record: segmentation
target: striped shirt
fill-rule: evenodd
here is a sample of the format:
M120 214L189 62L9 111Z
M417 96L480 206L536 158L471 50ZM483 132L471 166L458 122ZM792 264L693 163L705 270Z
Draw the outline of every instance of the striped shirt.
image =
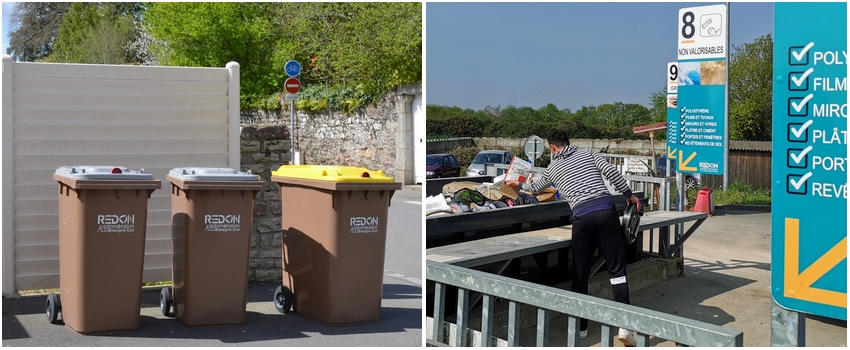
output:
M572 145L568 145L555 154L547 169L543 171L542 176L534 180L531 184L521 182L521 189L537 193L554 184L573 210L573 216L578 217L596 211L614 208L614 201L603 180L603 176L609 180L613 186L627 198L631 197L632 193L626 181L617 169L601 156L589 149L580 149Z

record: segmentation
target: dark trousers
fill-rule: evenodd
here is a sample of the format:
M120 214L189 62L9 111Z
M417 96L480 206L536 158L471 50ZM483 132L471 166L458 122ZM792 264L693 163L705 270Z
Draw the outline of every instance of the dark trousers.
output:
M626 280L626 267L623 237L620 219L615 210L595 211L574 219L572 226L572 247L576 272L572 282L572 290L577 293L588 295L588 284L595 251L598 247L605 259L612 286L615 301L630 304L628 284ZM580 324L581 330L587 330L589 322L585 319L581 319Z

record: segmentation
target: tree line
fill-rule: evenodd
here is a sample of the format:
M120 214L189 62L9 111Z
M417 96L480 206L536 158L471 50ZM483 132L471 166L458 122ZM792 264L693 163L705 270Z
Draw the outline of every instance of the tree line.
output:
M661 90L650 95L648 107L640 104L616 102L597 106L584 106L577 110L561 109L551 103L539 108L508 106L504 108L488 106L481 110L464 109L454 106L426 105L426 129L428 138L461 137L490 137L523 138L532 135L545 136L551 129L569 129L572 138L605 139L647 139L648 135L634 135L632 127L667 121L666 89L665 85ZM772 90L773 42L772 35L768 34L748 43L733 46L730 53L729 72L730 110L729 123L731 140L770 141L772 136ZM656 140L666 140L666 131L655 132Z
M279 109L286 74L283 68L286 62L293 59L301 63L302 71L299 77L303 86L298 103L299 109L316 112L326 109L350 111L377 102L385 93L400 85L422 83L422 3L297 3L199 2L79 3L21 2L16 4L12 14L9 46L6 51L15 61L104 64L125 64L206 67L224 67L230 60L240 63L241 108Z

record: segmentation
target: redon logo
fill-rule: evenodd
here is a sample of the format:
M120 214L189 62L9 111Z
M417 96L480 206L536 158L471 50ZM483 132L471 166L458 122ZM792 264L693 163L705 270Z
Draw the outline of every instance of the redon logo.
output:
M378 217L350 217L350 223L351 229L350 233L362 234L373 233L378 233L379 219Z
M205 215L204 224L237 224L241 223L241 215Z
M98 232L119 233L126 233L135 232L135 215L97 215Z
M205 232L237 232L241 230L241 215L204 215Z
M97 221L99 225L106 225L127 224L134 224L135 219L135 215L98 215Z
M378 217L351 217L351 226L355 226L378 225Z

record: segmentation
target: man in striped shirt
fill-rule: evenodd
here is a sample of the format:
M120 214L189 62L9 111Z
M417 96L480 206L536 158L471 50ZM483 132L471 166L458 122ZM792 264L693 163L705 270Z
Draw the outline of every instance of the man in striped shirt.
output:
M567 131L551 131L547 138L552 156L550 164L540 177L530 183L521 183L515 180L505 180L506 185L536 193L548 188L554 184L562 197L566 199L573 212L572 248L577 274L573 280L572 287L574 292L587 295L589 275L595 250L600 249L606 261L615 301L630 304L628 284L626 278L626 268L622 228L613 197L603 181L603 176L609 180L612 185L626 197L627 202L635 203L638 212L641 206L639 199L633 195L625 180L615 167L598 154L588 149L580 149L570 144ZM629 330L621 328L617 337L625 346L635 346L635 339ZM588 322L585 318L580 320L580 336L583 340L587 336Z

